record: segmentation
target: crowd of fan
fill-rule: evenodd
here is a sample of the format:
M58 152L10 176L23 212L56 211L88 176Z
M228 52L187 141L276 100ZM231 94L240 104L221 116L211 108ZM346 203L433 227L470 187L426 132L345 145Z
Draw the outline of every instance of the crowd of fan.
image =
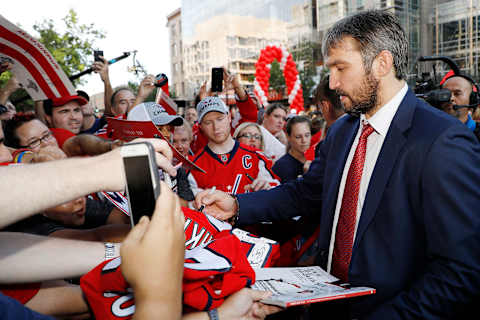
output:
M142 80L136 93L125 85L114 89L111 84L106 60L94 62L93 67L104 83L104 114L96 114L86 92L35 103L35 112L16 115L15 106L7 99L20 86L14 75L0 91L0 103L9 109L0 116L0 162L13 170L3 171L10 183L29 182L32 186L9 185L11 189L20 189L28 195L12 190L1 202L8 202L15 214L0 219L2 243L0 251L0 291L36 312L61 318L84 319L92 316L80 289L80 277L105 259L118 257L122 242L122 272L136 294L136 316L148 315L148 302L142 301L143 293L155 290L175 292L182 288L155 283L144 286L152 272L181 276L183 257L177 249L184 238L171 236L184 227L182 217L199 206L194 197L214 188L225 193L236 195L271 189L303 176L318 153L328 130L345 113L339 95L332 89L328 76L321 80L316 89L312 104L298 115L280 102L265 106L241 84L238 77L224 68L224 87L235 92L235 104L228 104L205 84L200 88L194 105L186 108L183 114L170 114L162 105L145 100L155 91L154 76L148 75ZM124 189L122 166L118 166L119 152L125 141L109 139L107 117L126 120L152 122L168 142L150 138L160 158L156 163L175 180L168 185L177 195L164 191L157 203L157 211L165 211L150 220L144 219L131 231L130 218L103 193L95 191L116 191ZM309 215L283 222L257 223L245 226L246 231L278 241L282 258L271 265L282 266L311 265L318 254L315 243L320 228ZM251 290L240 290L226 299L218 309L222 319L242 317L262 318L280 309L259 303L267 294ZM171 146L206 172L187 170L173 163ZM165 302L165 316L174 315L182 307L176 302L168 303L168 298L176 294L159 295ZM472 116L462 111L460 120L469 126ZM183 316L201 319L206 315L201 313L190 313ZM154 258L147 250L164 251ZM299 316L295 314L281 313L285 318ZM7 71L10 66L4 62L1 72ZM31 246L26 253L11 255ZM161 244L171 249L155 250ZM455 86L451 78L445 85Z
M76 95L35 102L35 111L16 113L15 108L8 98L20 86L13 73L6 85L1 89L2 103L10 109L0 116L2 120L0 161L3 165L20 164L27 165L70 158L100 155L122 146L123 141L108 139L106 117L113 117L118 119L153 122L162 135L183 155L207 172L187 171L181 167L176 169L174 189L182 206L194 208L193 201L196 194L202 190L215 187L219 190L235 194L271 188L289 180L296 179L306 171L314 157L314 148L325 135L327 124L315 104L299 115L290 112L287 106L281 103L274 103L264 108L254 94L246 90L240 83L238 77L224 70L224 81L226 89L234 90L236 103L230 105L207 89L206 82L199 90L195 106L187 107L183 115L171 115L159 104L145 101L155 88L153 75L146 76L140 84L137 93L125 85L113 90L109 79L108 64L105 60L94 62L93 67L104 83L105 110L102 115L96 114L87 93L79 90ZM18 232L65 239L119 243L123 241L131 229L129 217L100 193L93 193L46 209L31 216L4 227L2 232ZM74 278L25 284L5 284L0 287L1 292L16 299L33 310L55 316L88 315L88 309L78 296L78 285ZM268 229L251 226L251 230L279 238L274 240L285 242L299 234L301 228L292 228L286 233L285 226L275 225ZM328 103L322 112L334 112L333 105L340 110L337 95L332 102L320 89L315 101ZM54 306L47 305L45 301L63 293L63 299ZM327 79L319 85L329 92ZM9 64L5 63L1 72L9 70ZM296 261L289 261L292 266Z

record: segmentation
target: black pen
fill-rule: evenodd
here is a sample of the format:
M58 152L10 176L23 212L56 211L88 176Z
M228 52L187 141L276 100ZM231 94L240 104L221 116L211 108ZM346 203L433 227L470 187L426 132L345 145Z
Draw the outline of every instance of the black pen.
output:
M216 189L216 186L215 186L211 189L210 190L208 194L209 195L213 194ZM203 203L198 210L199 212L203 212L203 211L205 207L205 206Z
M245 173L246 177L252 182L255 180L247 173Z

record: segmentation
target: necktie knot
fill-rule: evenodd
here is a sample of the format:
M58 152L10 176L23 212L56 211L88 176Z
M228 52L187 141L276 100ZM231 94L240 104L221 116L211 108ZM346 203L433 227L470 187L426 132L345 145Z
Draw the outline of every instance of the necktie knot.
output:
M361 139L367 139L369 135L373 133L374 131L373 127L369 124L365 124L364 126L363 124L362 132L360 138Z

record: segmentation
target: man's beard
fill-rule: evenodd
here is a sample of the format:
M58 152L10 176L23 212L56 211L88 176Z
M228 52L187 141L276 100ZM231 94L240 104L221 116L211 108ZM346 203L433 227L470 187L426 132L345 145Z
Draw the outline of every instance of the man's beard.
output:
M343 95L348 97L352 103L352 106L348 110L344 107L345 112L353 116L358 117L362 114L364 114L371 110L375 108L377 103L377 94L379 82L370 72L363 79L359 89L350 96L346 94L341 91L337 91L338 95ZM354 101L351 96L355 97Z

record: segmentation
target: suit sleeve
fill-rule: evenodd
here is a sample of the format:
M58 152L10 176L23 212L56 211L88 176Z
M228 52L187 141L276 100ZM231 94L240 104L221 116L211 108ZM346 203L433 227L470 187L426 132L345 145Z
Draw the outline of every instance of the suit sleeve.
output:
M419 270L418 277L407 290L400 292L391 300L384 303L371 314L367 319L385 319L385 315L389 314L389 319L430 319L461 318L460 314L464 312L479 295L480 289L480 146L473 135L462 126L452 126L438 137L429 150L421 176L422 213L421 217L425 235L425 244L419 243L424 246L429 260L425 270Z
M314 214L320 214L320 210L322 201L322 187L326 155L327 144L325 144L320 156L313 161L309 171L301 178L278 186L270 190L238 195L238 199L240 207L239 219L238 223L246 225L264 221L274 221L285 220L300 215L304 216Z

